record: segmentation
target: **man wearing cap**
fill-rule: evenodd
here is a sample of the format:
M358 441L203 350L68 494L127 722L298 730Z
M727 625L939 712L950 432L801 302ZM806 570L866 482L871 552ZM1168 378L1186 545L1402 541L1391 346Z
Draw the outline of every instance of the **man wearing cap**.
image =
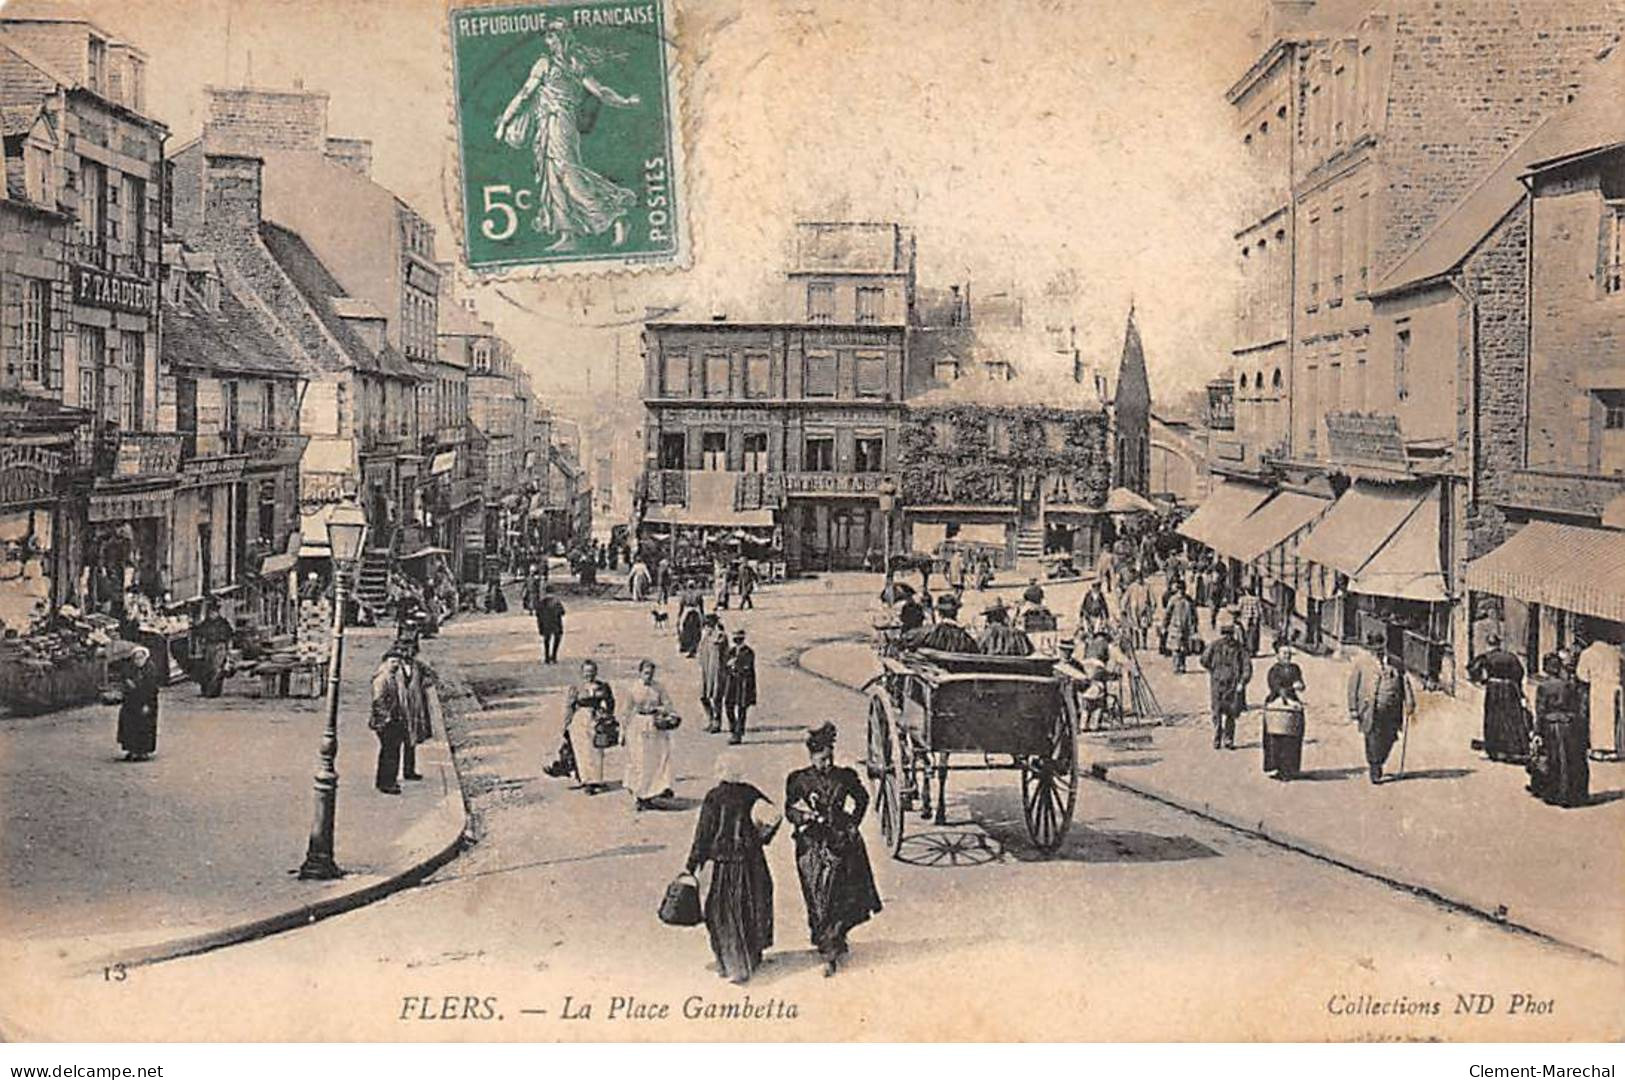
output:
M733 643L726 660L726 677L723 691L730 732L729 743L741 744L746 730L748 709L757 702L755 652L746 642L746 632L740 628L733 633Z
M1235 721L1245 706L1245 692L1253 673L1251 659L1237 637L1233 620L1221 621L1218 638L1208 646L1201 658L1201 664L1210 674L1210 702L1214 731L1212 744L1214 749L1235 749Z
M373 677L369 726L378 737L379 747L375 780L376 789L385 794L401 795L399 783L403 751L410 741L409 715L417 689L411 682L413 664L410 655L410 638L399 638L385 653Z
M858 828L870 800L854 769L833 765L836 728L827 721L809 730L806 739L811 765L788 774L785 795L785 815L795 830L796 863L807 910L811 941L824 961L826 978L835 974L839 960L848 952L847 933L882 909L865 846Z
M937 620L933 625L916 630L905 638L905 646L911 648L924 648L947 652L979 654L980 649L975 639L958 621L960 606L959 598L954 593L945 593L936 599Z
M1008 611L1001 600L996 599L984 609L985 627L979 642L979 651L989 656L1030 656L1034 651L1033 643L1024 631L1008 624Z
M1173 669L1175 673L1184 673L1186 669L1186 657L1193 651L1192 644L1196 634L1197 620L1196 609L1187 595L1182 582L1171 585L1163 616L1162 624L1167 648L1173 659Z
M1482 750L1493 761L1521 762L1527 759L1530 734L1523 693L1525 670L1517 656L1503 648L1499 633L1491 632L1486 637L1487 651L1474 658L1468 666L1468 676L1471 681L1484 687Z

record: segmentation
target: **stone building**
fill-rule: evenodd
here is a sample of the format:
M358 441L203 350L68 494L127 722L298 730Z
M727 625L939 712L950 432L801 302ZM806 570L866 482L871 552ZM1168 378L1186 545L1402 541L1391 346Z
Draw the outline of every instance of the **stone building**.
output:
M1225 478L1188 530L1229 558L1233 576L1263 584L1272 621L1333 644L1380 628L1414 670L1448 683L1465 657L1456 610L1472 481L1460 422L1467 393L1453 350L1417 353L1421 325L1382 322L1375 313L1372 292L1461 203L1468 201L1515 147L1578 91L1597 53L1625 27L1625 5L1617 0L1372 5L1353 0L1323 3L1271 3L1258 60L1230 93L1245 149L1256 168L1253 200L1235 236L1243 273L1234 350L1235 438L1214 437L1213 468Z
M914 300L914 240L911 232L898 225L869 223L800 223L780 312L768 319L657 320L646 323L644 393L646 470L640 535L684 558L700 559L707 544L727 540L763 556L771 552L791 569L851 569L881 558L895 525L888 505L896 481L898 429L903 411L905 354Z
M85 18L39 3L21 1L0 11L0 113L5 119L8 216L7 245L16 303L17 370L9 376L20 393L82 410L94 431L94 483L77 488L85 502L70 499L56 515L49 539L56 571L52 594L102 606L120 604L124 585L133 585L159 601L167 591L168 504L179 466L179 444L169 409L160 397L158 348L159 212L165 126L145 113L145 57ZM50 217L48 213L65 215L61 231Z
M261 163L260 195L264 220L283 232L266 234L299 238L280 247L291 262L309 268L306 252L323 268L306 282L329 299L317 308L328 311L364 340L364 352L377 358L375 375L356 388L367 399L355 406L364 417L360 450L363 503L370 520L368 542L405 556L428 545L432 531L425 495L435 454L426 454L419 426L419 387L434 382L430 368L438 358L437 321L441 270L435 260L433 228L422 215L370 177L371 147L369 141L328 135L328 94L296 86L287 90L241 87L208 87L208 113L201 138L175 151L170 175L177 227L186 232L205 185L204 166L208 158L253 158Z

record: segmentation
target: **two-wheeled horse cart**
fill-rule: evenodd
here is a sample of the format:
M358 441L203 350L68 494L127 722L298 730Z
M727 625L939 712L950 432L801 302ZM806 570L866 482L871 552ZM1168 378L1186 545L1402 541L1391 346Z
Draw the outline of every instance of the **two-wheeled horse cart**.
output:
M1075 694L1053 657L998 657L918 649L880 658L884 671L870 682L867 765L883 836L893 857L902 848L907 812L917 808L921 818L932 820L931 778L937 779L934 821L943 825L946 782L949 771L1020 770L1024 819L1034 846L1052 853L1063 841L1075 808L1078 782Z

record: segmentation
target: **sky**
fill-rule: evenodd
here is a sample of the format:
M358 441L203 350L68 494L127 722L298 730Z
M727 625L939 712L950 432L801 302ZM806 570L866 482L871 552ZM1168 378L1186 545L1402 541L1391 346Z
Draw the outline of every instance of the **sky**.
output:
M605 390L619 349L624 392L637 386L636 326L648 305L746 316L763 289L781 287L792 223L798 219L897 220L915 228L921 286L968 281L982 293L1012 288L1034 297L1063 270L1080 282L1073 314L1086 356L1113 369L1132 301L1158 399L1198 386L1225 365L1233 306L1235 194L1241 187L1241 148L1224 94L1252 60L1255 0L678 0L676 37L683 66L693 267L682 273L596 278L591 283L519 282L473 288L481 313L509 337L543 395ZM329 134L373 139L375 177L439 224L440 258L455 258L456 159L450 106L444 0L80 0L83 11L148 52L150 110L171 127L176 146L202 127L205 85L304 86L331 94Z

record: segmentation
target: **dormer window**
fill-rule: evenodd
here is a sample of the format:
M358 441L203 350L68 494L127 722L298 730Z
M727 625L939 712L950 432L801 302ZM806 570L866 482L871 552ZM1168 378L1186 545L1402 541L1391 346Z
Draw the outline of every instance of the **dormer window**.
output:
M30 139L23 148L25 182L28 199L36 205L55 209L56 197L54 179L54 161L50 146L40 141Z
M86 85L95 93L102 94L106 89L107 61L107 43L104 39L91 35L88 40L87 67Z
M934 367L934 376L937 381L947 383L956 382L960 374L960 365L956 359L949 358L937 361Z

